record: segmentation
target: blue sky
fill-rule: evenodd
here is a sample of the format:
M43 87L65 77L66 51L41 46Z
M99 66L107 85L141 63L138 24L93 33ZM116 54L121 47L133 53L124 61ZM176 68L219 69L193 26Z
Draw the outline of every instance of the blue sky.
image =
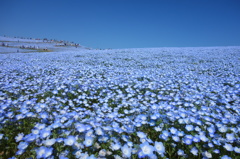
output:
M240 0L20 0L0 0L0 13L1 17L0 28L0 35L39 38L44 38L73 41L92 48L135 48L158 47L181 47L212 46L233 46L240 45Z

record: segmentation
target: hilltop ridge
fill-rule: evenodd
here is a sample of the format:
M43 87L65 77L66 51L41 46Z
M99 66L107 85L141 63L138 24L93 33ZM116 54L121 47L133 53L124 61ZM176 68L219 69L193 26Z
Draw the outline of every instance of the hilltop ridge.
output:
M24 38L14 37L0 36L0 53L16 53L20 52L22 53L41 52L50 52L69 51L73 50L73 51L85 49L92 49L81 45L77 43L61 40L50 39L44 38L45 39L33 38Z

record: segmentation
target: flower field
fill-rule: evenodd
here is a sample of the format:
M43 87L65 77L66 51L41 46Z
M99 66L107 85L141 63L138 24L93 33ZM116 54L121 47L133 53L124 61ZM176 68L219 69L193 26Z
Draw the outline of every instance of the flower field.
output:
M82 159L107 158L114 158L118 159L125 158L148 158L152 159L163 158L176 159L193 158L200 159L205 158L240 159L240 47L210 47L208 48L162 48L107 50L84 50L64 52L56 52L0 54L0 158L57 158L64 159L78 158Z

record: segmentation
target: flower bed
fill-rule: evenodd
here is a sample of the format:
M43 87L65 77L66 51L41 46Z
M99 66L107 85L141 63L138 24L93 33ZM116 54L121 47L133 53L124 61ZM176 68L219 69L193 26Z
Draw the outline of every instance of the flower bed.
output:
M173 158L239 158L240 148L240 61L240 47L214 48L172 48L150 49L102 50L82 50L81 52L55 53L4 54L0 57L0 154L4 158L76 158Z

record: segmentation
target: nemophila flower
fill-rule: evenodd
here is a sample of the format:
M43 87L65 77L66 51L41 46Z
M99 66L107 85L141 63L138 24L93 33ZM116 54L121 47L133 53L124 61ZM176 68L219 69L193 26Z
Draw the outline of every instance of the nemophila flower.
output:
M37 158L47 158L51 156L52 154L53 148L49 148L42 146L36 150Z
M212 154L210 152L206 151L202 152L202 155L207 158L212 158Z
M59 159L70 159L68 157L61 155L60 154ZM80 156L80 158L84 157L82 156L84 155Z
M59 159L61 157L65 157L71 152L69 150L65 150L61 152L59 156Z
M165 152L165 148L162 142L159 142L155 141L155 146L154 144L155 149L157 152L158 153L163 157L163 156Z
M21 149L17 151L16 154L17 155L22 155L25 151L25 149Z
M214 147L213 143L209 142L208 145L211 149L212 148Z
M32 117L36 115L32 112L29 112L25 115L28 117Z
M156 122L157 121L151 120L149 122L150 127L151 126L155 126Z
M183 150L181 149L180 148L177 152L178 155L180 156L184 156L185 154Z
M149 117L153 120L156 120L157 119L157 115L155 114L154 114Z
M42 139L50 136L51 135L51 131L46 129L42 129L40 132L40 136Z
M52 146L54 143L55 145L56 139L52 138L54 139L48 139L44 141L45 146Z
M193 138L193 142L200 142L200 139L198 135L195 135Z
M199 132L200 130L201 132L201 128L198 126L196 126L195 129L195 131Z
M180 137L184 136L185 133L183 131L179 131L178 130L177 135Z
M64 141L64 139L62 138L56 138L56 142L60 143Z
M64 140L64 144L68 146L73 146L71 145L75 144L76 140L74 136L69 136L65 139Z
M233 146L231 144L225 143L225 145L223 147L228 151L233 151Z
M119 150L121 148L121 144L117 142L118 143L111 143L111 149L114 150Z
M128 140L127 144L129 147L133 147L133 142L129 141Z
M25 141L29 142L33 142L35 139L36 141L36 139L38 136L34 134L29 134L24 137Z
M232 159L232 158L226 155L225 155L220 158L222 159Z
M102 149L100 150L98 155L101 157L105 157L107 153L108 152L104 149Z
M44 129L46 125L44 124L37 123L35 126L35 128L40 129L38 130Z
M24 117L26 116L23 114L19 114L14 117L18 120L25 118Z
M154 148L153 146L149 145L149 143L147 142L143 142L145 143L140 144L140 147L142 151L145 156L151 156L153 154Z
M40 107L44 109L46 106L47 108L47 105L43 103L39 104Z
M176 142L179 142L180 140L179 136L175 136L177 135L173 136L172 135L172 139Z
M94 131L91 129L87 130L87 131L85 135L86 136L93 136Z
M96 159L96 158L93 154L88 157L86 158L89 159Z
M2 139L4 134L0 134L0 141Z
M154 127L154 129L158 132L162 131L162 127L158 126ZM137 127L138 127L138 126L137 125Z
M187 131L193 131L194 128L193 125L186 125L185 128Z
M220 150L218 149L214 149L213 152L217 154L221 153L220 152Z
M26 114L29 110L25 108L23 108L19 111L23 114Z
M226 136L227 140L229 140L231 142L235 140L235 138L234 133L227 133Z
M6 117L11 118L13 117L13 112L8 112L6 115Z
M59 122L56 122L54 123L50 126L54 129L61 127L63 125Z
M20 150L24 150L28 147L29 143L25 142L20 142L18 146L19 151Z
M185 137L183 140L183 144L184 143L187 145L191 145L192 143L192 139L190 138Z
M23 133L19 133L15 138L16 142L18 142L22 140L24 136L24 134Z
M215 129L212 125L211 127L208 127L207 129L210 134L214 134L215 133Z
M40 113L42 110L42 108L38 106L36 106L35 109L37 113Z
M82 152L83 151L79 150L75 152L74 153L74 154L76 158L80 158L82 154Z
M204 141L202 142L207 142L209 139L203 134L199 136L200 140Z
M176 134L178 131L176 128L172 127L169 129L172 134Z
M86 147L92 146L94 139L93 137L85 137L85 141L83 142Z
M40 112L40 117L43 119L47 119L48 118L48 114L45 112L41 113Z
M165 131L162 131L162 133L159 137L163 139L163 140L167 140L170 135L170 134L167 130L163 130Z
M102 129L99 127L98 126L95 130L96 134L99 135L103 135L104 134Z
M229 128L224 125L223 125L219 128L218 128L220 132L224 133L227 132L228 129Z
M240 153L240 148L238 147L234 147L234 151L237 153Z
M131 151L133 150L129 147L128 146L126 143L123 147L121 147L122 154L124 157L128 157L128 159L131 155Z
M146 134L142 132L137 132L137 136L140 138L146 138Z
M195 147L194 147L189 151L195 156L199 155L198 154L198 149Z

